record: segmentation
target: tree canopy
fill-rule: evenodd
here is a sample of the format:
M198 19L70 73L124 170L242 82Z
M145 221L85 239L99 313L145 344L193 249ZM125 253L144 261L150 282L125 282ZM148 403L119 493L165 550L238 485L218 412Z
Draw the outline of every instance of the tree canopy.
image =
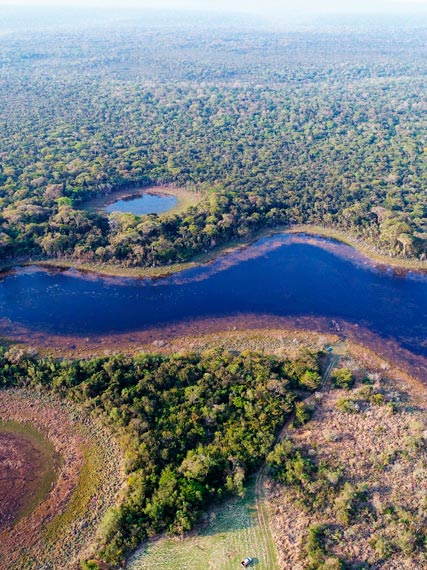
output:
M181 534L191 529L208 503L232 493L242 494L247 477L259 467L272 448L279 430L293 410L296 399L293 389L305 387L299 380L307 371L317 375L319 371L316 355L307 354L298 361L289 361L249 352L236 355L220 350L176 356L141 354L134 357L119 355L88 360L59 361L51 358L39 359L25 356L13 348L0 350L0 386L19 386L50 391L79 404L85 412L99 416L110 425L120 438L125 455L128 485L122 504L108 513L101 530L103 539L98 555L111 564L118 564L126 553L144 539L161 531Z
M285 224L312 223L336 227L356 233L392 255L424 258L427 251L425 176L427 151L424 93L426 86L425 32L419 29L350 31L286 32L219 25L199 28L191 24L124 27L119 29L87 28L83 44L77 31L19 34L0 39L0 256L4 259L31 256L64 257L87 262L103 262L133 266L151 266L183 261L225 242L250 235L257 229ZM80 208L87 199L116 189L150 184L172 183L205 192L203 202L181 214L167 217L99 214Z

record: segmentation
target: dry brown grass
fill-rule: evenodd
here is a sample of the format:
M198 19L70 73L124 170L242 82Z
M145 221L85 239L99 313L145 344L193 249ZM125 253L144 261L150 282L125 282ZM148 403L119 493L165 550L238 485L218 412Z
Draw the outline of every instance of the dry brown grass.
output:
M338 337L332 334L319 334L294 330L270 328L256 330L224 330L203 334L186 335L166 341L158 341L145 345L144 349L150 352L162 352L170 354L190 351L199 352L206 350L219 348L231 351L241 352L246 350L263 352L291 359L297 358L306 350L316 352L324 349L326 345L336 342Z
M362 364L350 358L343 359L339 365L352 368L358 381L352 390L330 390L321 395L312 420L305 426L292 432L291 439L318 465L322 464L330 479L330 489L327 500L305 508L301 506L299 493L295 489L274 485L272 495L272 507L276 542L279 547L280 563L282 570L303 570L309 567L304 555L304 545L309 527L316 523L326 524L332 530L327 542L327 549L330 555L345 561L349 568L360 568L396 570L413 570L427 568L426 546L416 542L426 524L425 511L427 503L427 398L417 384L410 384L387 368L386 363L357 347L358 356L364 358ZM367 498L360 507L360 511L350 516L345 511L345 481L356 487L366 486ZM341 410L343 401L351 401L356 409L352 414ZM368 377L372 383L370 387L362 381Z

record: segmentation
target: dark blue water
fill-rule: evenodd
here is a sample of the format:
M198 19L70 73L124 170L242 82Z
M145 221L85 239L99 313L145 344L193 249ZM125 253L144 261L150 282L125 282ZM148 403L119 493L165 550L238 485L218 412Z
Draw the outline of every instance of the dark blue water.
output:
M113 203L106 206L104 210L109 213L115 212L130 213L137 215L144 215L152 213L165 213L174 207L178 203L178 199L175 196L163 194L154 194L146 193L141 196L136 196L120 199Z
M410 275L398 276L391 271L374 269L324 248L331 242L319 240L319 245L295 242L289 235L262 240L245 251L243 260L236 254L218 261L212 265L190 270L173 277L155 280L85 278L76 273L50 273L45 271L21 270L4 277L0 282L0 311L2 315L32 330L58 334L63 333L85 336L100 334L140 331L151 327L200 318L232 316L241 313L284 316L310 316L344 320L364 326L385 338L397 340L400 344L418 354L427 355L427 276ZM276 245L276 249L268 250L270 243Z

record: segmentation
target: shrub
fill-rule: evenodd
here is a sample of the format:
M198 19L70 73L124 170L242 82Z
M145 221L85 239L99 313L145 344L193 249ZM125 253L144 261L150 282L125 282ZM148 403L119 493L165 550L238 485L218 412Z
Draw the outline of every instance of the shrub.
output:
M304 550L310 568L318 568L323 562L325 557L324 554L324 549L325 535L327 530L327 526L322 524L316 524L309 527Z
M288 439L277 444L272 452L268 455L266 460L271 476L278 481L292 485L303 486L311 480L311 476L315 470L315 465L307 458L303 456L300 450L295 449L291 441Z
M100 570L100 566L99 565L96 561L90 560L91 561L87 561L83 562L81 566L82 570Z
M307 423L310 419L312 415L314 410L306 405L304 402L298 402L295 406L295 416L293 424L296 426L301 426Z
M369 386L372 386L374 383L373 378L372 380L369 376L363 378L362 383Z
M381 406L382 405L385 403L385 399L384 395L380 393L375 393L377 394L373 394L369 399L370 403Z
M349 389L351 388L354 382L354 377L352 372L347 368L340 368L342 369L337 369L333 371L332 376L331 375L333 384L336 388Z
M361 410L360 409L359 405L354 400L346 398L340 398L337 402L336 406L340 411L348 413L357 413Z
M387 404L387 408L391 414L394 414L398 412L398 405L395 403L397 402L388 402Z
M347 482L344 486L340 494L335 501L337 516L337 520L342 524L347 526L352 522L362 507L366 505L367 494L367 490L365 486L355 486Z
M395 539L395 543L400 550L407 556L409 556L416 550L417 542L417 535L408 529L401 530L399 529L396 535Z
M326 542L331 530L324 524L314 524L309 528L304 548L305 557L308 564L307 567L308 570L344 570L345 566L344 563L334 556L329 556L327 552Z
M371 397L373 393L373 387L369 385L363 385L357 393L358 397L365 400L369 400Z
M371 538L369 542L372 547L375 551L379 558L385 560L389 558L393 553L393 547L390 541L379 535L376 535Z
M311 370L306 370L301 377L300 382L301 386L306 387L311 390L315 390L319 388L321 384L321 375L317 371Z

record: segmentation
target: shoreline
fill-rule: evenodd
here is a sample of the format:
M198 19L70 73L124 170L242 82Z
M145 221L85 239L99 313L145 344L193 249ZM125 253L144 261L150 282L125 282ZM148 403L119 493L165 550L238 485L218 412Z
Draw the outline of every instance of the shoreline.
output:
M125 267L108 264L84 262L80 264L72 259L52 259L27 261L21 264L12 262L3 267L1 271L7 271L18 265L25 266L34 265L46 268L65 269L74 269L83 273L93 273L103 276L117 277L150 278L168 277L186 270L212 264L220 258L247 249L261 239L282 235L306 234L307 236L324 238L329 239L350 247L362 256L374 266L379 266L404 271L412 271L422 273L427 273L427 261L421 261L417 259L395 258L382 253L356 237L333 228L310 225L297 225L295 226L279 226L275 228L262 229L243 240L233 241L196 256L191 261L173 264L168 266L144 267Z
M325 345L338 339L346 342L361 345L426 387L427 383L427 358L403 347L396 341L384 338L362 327L343 320L336 321L325 317L274 317L267 315L242 314L238 316L196 320L186 323L175 323L165 328L155 327L142 331L85 337L69 335L55 335L29 330L10 323L0 323L1 343L10 342L25 350L47 356L73 359L112 355L116 353L135 354L141 352L157 353L170 352L189 352L224 344L229 337L237 338L230 347L237 350L269 349L269 340L276 338L273 344L292 349L305 344L313 344L314 339L323 339Z
M85 357L122 352L134 353L140 351L156 352L165 345L173 345L175 340L181 337L214 334L220 339L222 334L235 330L250 333L256 330L278 328L286 329L288 334L337 333L347 341L354 340L380 354L386 354L386 359L394 363L399 362L401 370L406 372L423 382L427 382L427 359L402 347L396 342L383 339L356 325L340 321L341 328L336 329L331 324L332 320L320 317L306 318L268 317L264 315L243 314L235 317L196 320L186 324L180 323L169 323L167 327L154 327L146 330L94 336L85 338L74 335L57 335L29 330L6 321L0 323L0 333L3 337L2 341L29 347L54 356L63 356L73 358ZM264 238L282 235L294 236L293 239L299 240L298 234L303 234L302 239L312 236L330 239L337 241L329 246L330 250L356 263L363 262L364 266L394 268L404 271L422 271L427 269L427 263L419 262L417 267L383 262L384 256L368 257L364 249L364 244L354 243L355 239L328 228L301 225L292 227L268 229L251 236L250 241L230 243L216 251L205 255L204 263L208 266L221 257L228 261L212 269L219 271L234 263L238 263L251 253L257 256L265 254L265 243L249 251L248 245ZM92 275L120 277L142 277L137 267L136 273L126 268L127 273L123 274L120 270L116 273L101 270L97 271L87 266L77 266L73 263L66 264L62 262L52 263L48 261L32 262L24 264L65 269L73 268ZM188 264L148 269L149 275L145 272L144 277L160 277L202 265L202 260L198 264L194 261ZM271 247L278 247L279 239ZM394 261L392 257L387 260Z
M375 264L403 270L422 272L427 272L427 260L423 261L413 258L408 258L392 257L377 250L361 239L337 229L322 226L308 225L299 225L289 228L286 233L292 234L299 233L305 233L308 235L329 238L351 247L360 253Z

